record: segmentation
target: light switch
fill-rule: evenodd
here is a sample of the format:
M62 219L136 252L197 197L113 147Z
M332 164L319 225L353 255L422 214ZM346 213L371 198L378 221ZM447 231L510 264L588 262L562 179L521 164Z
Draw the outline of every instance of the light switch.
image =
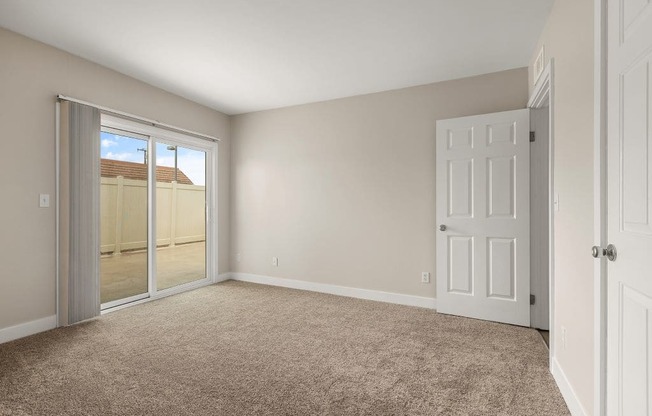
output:
M44 208L49 207L50 205L50 195L48 194L40 194L39 197L39 207Z

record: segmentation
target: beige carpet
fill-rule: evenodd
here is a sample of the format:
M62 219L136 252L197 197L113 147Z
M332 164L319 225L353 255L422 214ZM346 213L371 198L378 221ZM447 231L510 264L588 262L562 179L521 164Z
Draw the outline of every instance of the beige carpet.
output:
M0 415L321 415L569 415L563 401L547 369L547 351L538 332L529 329L437 314L429 310L237 282L227 282L112 313L93 321L0 345Z

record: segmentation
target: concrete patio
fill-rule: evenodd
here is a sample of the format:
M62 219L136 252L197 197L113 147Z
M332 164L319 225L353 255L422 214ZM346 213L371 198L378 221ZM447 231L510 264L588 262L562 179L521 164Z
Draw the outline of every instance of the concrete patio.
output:
M102 255L100 263L101 287L101 302L104 303L133 296L147 292L147 252L143 250L124 252L118 255ZM205 242L199 242L158 248L156 252L158 290L164 289L206 278L205 257Z

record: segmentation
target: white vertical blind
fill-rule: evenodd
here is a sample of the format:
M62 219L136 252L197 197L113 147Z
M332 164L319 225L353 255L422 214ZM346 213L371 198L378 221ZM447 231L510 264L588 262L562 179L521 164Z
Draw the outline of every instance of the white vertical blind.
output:
M60 123L60 207L59 211L60 231L59 240L60 258L59 283L60 325L69 325L100 315L99 244L100 127L100 110L87 105L61 100Z

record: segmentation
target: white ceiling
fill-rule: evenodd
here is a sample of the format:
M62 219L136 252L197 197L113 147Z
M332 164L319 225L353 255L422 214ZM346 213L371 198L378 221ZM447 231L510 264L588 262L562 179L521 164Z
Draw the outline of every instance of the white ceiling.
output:
M46 43L228 114L242 113L406 87L519 67L527 65L554 0L38 0L0 0L0 26Z

